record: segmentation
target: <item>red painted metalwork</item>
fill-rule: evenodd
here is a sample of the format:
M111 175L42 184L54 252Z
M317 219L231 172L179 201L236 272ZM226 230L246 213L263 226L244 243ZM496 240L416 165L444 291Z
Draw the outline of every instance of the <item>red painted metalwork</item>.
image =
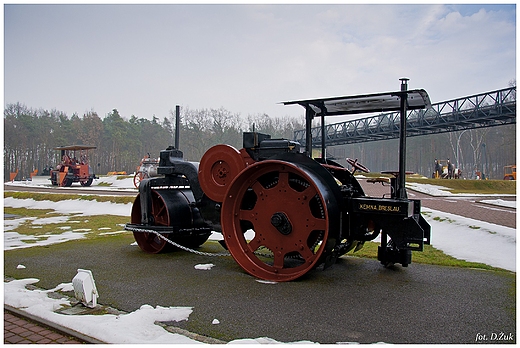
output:
M350 164L353 168L353 172L357 169L363 172L368 173L371 171L366 167L357 161L357 159L354 160L350 158L347 158L346 160L348 164Z
M170 249L170 244L166 241L158 236L154 233L140 233L134 232L134 237L139 246L143 251L154 254L167 251ZM170 218L166 204L159 194L156 190L152 190L152 215L156 226L170 226ZM131 222L137 224L141 222L141 214L140 197L139 194L136 198L132 208L131 217ZM162 235L167 236L167 233Z
M298 278L315 267L324 250L329 233L329 222L326 190L321 189L324 183L303 166L288 162L273 160L267 160L256 163L244 170L232 183L223 202L221 220L224 238L230 252L238 264L246 271L252 275L265 280L288 281ZM246 232L255 233L251 240L247 240Z
M211 199L217 202L223 202L227 189L233 180L246 166L241 154L237 149L232 146L222 144L211 147L202 157L199 167L199 179L200 185L205 194Z

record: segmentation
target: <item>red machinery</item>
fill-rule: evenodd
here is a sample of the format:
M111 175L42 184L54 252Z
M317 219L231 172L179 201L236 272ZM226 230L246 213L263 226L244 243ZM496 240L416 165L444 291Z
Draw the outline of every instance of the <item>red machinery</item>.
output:
M135 187L138 188L141 181L144 179L152 177L157 176L157 168L159 161L156 159L152 159L148 153L141 161L139 166L137 168L133 181Z
M57 165L56 169L50 171L50 178L52 185L55 185L63 187L70 187L75 182L79 182L83 186L90 186L96 177L88 161L88 150L97 148L95 146L81 145L71 145L69 146L57 147L53 150L59 150L61 157L61 163Z
M161 152L157 173L163 176L142 180L132 209L131 222L124 227L133 233L140 248L146 252L157 253L176 247L181 249L196 248L207 240L212 231L221 232L223 236L222 243L241 267L255 277L276 281L294 280L320 265L327 267L335 263L338 257L352 250L359 250L365 242L381 236L381 245L378 249L378 258L384 266L399 263L406 267L411 261L411 250L423 251L423 244L430 244L430 227L420 213L420 201L408 199L405 187L405 125L401 127L400 158L399 169L391 180L392 192L390 198L367 197L353 174L356 170L369 170L356 161L350 160L352 171L325 157L325 140L322 136L322 158L310 158L312 151L311 121L315 117L321 117L323 134L324 117L328 116L400 110L402 119L405 124L407 109L421 109L430 106L428 94L423 90L408 90L404 79L400 91L388 93L286 102L286 105L297 104L305 107L307 140L305 148L296 142L284 139L272 139L269 135L256 132L246 132L243 136L243 148L238 150L228 145L216 145L206 152L199 163L184 161L182 152L172 146Z

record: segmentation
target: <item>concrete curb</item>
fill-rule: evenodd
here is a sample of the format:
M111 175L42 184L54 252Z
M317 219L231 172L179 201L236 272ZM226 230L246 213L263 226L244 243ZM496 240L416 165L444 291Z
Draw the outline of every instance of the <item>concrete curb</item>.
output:
M228 342L217 339L211 337L205 336L187 331L187 330L172 326L167 325L161 322L156 321L155 324L160 326L162 327L167 331L172 333L179 334L200 342L208 344L227 344Z

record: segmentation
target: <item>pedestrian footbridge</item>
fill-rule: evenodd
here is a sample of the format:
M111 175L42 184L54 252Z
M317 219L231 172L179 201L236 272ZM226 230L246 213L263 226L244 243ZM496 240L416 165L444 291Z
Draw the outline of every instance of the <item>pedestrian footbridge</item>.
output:
M476 128L490 127L516 123L516 86L432 104L430 109L413 110L408 112L406 128L407 136L416 136L457 131ZM338 145L399 138L400 126L400 112L392 112L364 118L332 124L324 125L325 145ZM322 134L321 127L311 128L312 144L321 144ZM305 130L296 130L293 138L302 145L306 143Z

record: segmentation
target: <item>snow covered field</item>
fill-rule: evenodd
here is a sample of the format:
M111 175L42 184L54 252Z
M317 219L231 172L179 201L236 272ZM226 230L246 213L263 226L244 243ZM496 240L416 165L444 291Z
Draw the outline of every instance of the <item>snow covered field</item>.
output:
M62 289L71 290L72 283L60 284L54 289L43 291L25 289L26 284L37 284L38 279L21 279L4 284L4 300L5 304L22 309L34 315L70 328L87 335L109 343L200 343L182 335L170 333L153 323L157 321L175 321L188 320L192 307L152 307L145 304L137 311L122 315L92 315L73 316L60 314L53 312L64 304L70 305L67 300L58 300L49 298L46 293ZM516 229L502 226L438 211L423 207L423 214L432 227L431 245L451 256L469 261L482 263L516 272ZM131 204L119 204L93 201L86 205L85 201L69 200L60 202L38 201L31 199L17 199L4 197L4 207L23 207L33 209L51 209L58 213L66 215L49 218L29 218L21 217L4 221L4 250L29 247L34 247L84 238L92 231L73 227L79 217L87 217L93 215L109 215L130 216ZM15 231L18 225L29 220L34 226L57 222L70 223L70 227L49 235L28 236L19 234ZM105 177L95 181L91 189L134 190L132 178L117 181L115 177ZM413 184L413 189L435 195L449 196L447 190L437 186ZM277 343L273 339L266 338L236 340L230 343ZM28 185L49 186L48 181L36 180L32 181L8 183L12 185ZM491 205L504 206L516 208L516 203L497 199L485 202ZM211 271L211 267L207 265L193 265L202 271ZM221 239L220 234L214 233L210 238ZM121 231L112 231L108 233L126 233L121 226ZM97 186L103 182L112 186ZM218 326L218 317L213 323Z

